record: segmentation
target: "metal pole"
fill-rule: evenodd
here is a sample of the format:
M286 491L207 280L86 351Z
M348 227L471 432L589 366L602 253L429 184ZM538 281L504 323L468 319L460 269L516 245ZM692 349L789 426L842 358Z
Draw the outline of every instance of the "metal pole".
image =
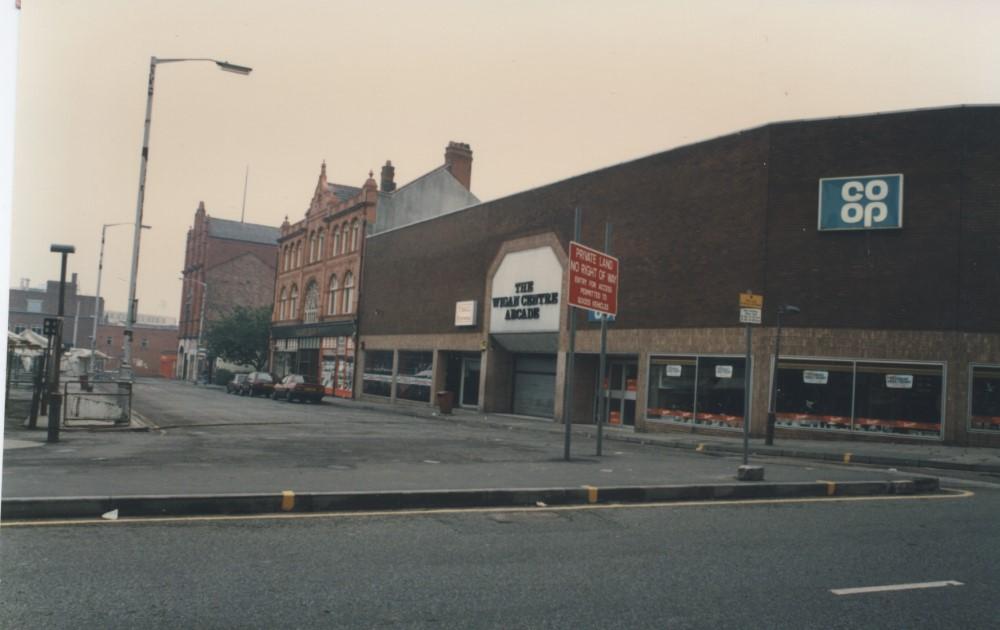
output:
M121 369L121 377L129 381L133 380L132 354L133 330L136 318L135 310L137 277L142 226L144 193L149 150L149 143L156 63L156 57L151 57L149 73L147 100L144 124L143 142L140 159L139 186L138 190L133 240L133 246L127 310L123 357Z
M207 295L207 283L199 280L193 279L202 286L200 310L200 320L196 345L195 366L195 383L196 385L201 371L201 354L202 336L204 327L205 315L205 306Z
M79 319L81 302L77 299L77 305L76 312L74 317L73 340L73 347L75 348L77 345L77 338Z
M90 374L94 375L96 371L96 341L97 335L100 299L101 282L103 266L103 259L107 224L102 226L96 289L93 312L93 322L91 344Z
M597 457L602 455L603 435L603 428L607 414L607 407L608 401L605 392L604 383L606 367L608 315L602 313L601 320L601 332L598 389L599 394L598 405L597 439L596 452ZM611 255L611 241L612 227L611 223L606 222L604 253Z
M776 379L778 371L778 361L780 350L781 324L781 316L783 308L779 307L777 311L775 351L770 377L770 395L765 440L766 445L773 445L776 417Z
M50 401L48 412L47 443L59 442L59 424L61 417L61 407L62 399L59 389L59 380L61 365L63 322L65 298L65 281L68 256L72 250L67 251L61 251L61 269L58 308L57 316L58 322L53 350L52 375L49 384L49 397Z
M744 374L744 407L743 430L743 465L748 465L749 451L749 436L751 415L750 410L751 357L752 340L752 328L749 322L746 326L746 352Z
M569 323L569 345L566 366L566 373L564 393L563 415L565 424L564 457L566 461L570 461L570 453L572 422L572 415L571 411L572 403L575 344L576 322L576 313L573 307L567 303ZM581 209L576 208L574 218L574 241L579 241L581 228Z

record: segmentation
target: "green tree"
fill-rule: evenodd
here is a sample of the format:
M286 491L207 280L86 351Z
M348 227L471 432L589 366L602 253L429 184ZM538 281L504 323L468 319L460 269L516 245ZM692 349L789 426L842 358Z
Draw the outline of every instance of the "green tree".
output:
M207 326L205 343L209 355L218 357L226 361L242 365L251 365L258 371L263 370L267 361L271 307L250 308L236 305L226 317L211 323Z

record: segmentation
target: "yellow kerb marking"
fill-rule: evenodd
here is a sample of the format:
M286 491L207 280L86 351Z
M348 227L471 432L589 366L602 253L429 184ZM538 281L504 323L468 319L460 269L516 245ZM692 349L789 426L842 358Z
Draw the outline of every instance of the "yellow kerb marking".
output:
M847 452L849 453L844 453L843 458L843 463L850 463L852 455L852 453Z
M597 503L598 499L598 488L594 486L588 486L584 486L588 492L588 502L591 504Z
M827 482L827 495L832 497L835 493L837 484L834 482Z
M293 491L287 490L282 492L281 510L286 512L294 509L295 501L295 495Z
M703 452L705 447L705 444L703 443L699 443L696 448L695 450L698 452Z

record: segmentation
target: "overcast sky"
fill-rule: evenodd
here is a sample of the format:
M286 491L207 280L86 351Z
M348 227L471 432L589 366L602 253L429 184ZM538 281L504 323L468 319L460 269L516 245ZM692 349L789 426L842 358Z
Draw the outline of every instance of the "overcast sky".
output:
M272 225L301 218L313 193L321 162L327 160L329 180L359 186L389 158L396 167L396 181L402 184L441 164L448 140L468 142L474 151L472 191L484 201L626 160L772 121L1000 101L999 2L891 1L682 2L626 0L523 1L133 0L23 0L20 16L10 282L29 277L34 286L58 277L58 258L47 251L51 242L72 243L78 248L70 263L86 293L94 292L101 223L134 222L149 57L211 57L254 67L249 77L220 72L212 63L163 64L157 71L145 210L145 223L138 288L141 313L178 316L185 233L201 199L211 216L239 220L246 168L250 168L245 220ZM110 228L102 288L109 310L126 310L132 227Z

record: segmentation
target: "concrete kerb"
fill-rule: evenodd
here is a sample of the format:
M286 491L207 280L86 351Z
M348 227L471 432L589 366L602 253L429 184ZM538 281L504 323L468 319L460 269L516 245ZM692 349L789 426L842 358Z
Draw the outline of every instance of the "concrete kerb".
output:
M318 513L337 512L563 506L597 504L635 504L669 502L906 495L939 491L939 480L931 476L906 480L845 482L736 483L727 484L541 488L360 492L330 492L198 495L162 496L21 498L4 498L0 512L5 520L92 519L117 509L119 518L139 517L245 515L261 515L283 513Z

